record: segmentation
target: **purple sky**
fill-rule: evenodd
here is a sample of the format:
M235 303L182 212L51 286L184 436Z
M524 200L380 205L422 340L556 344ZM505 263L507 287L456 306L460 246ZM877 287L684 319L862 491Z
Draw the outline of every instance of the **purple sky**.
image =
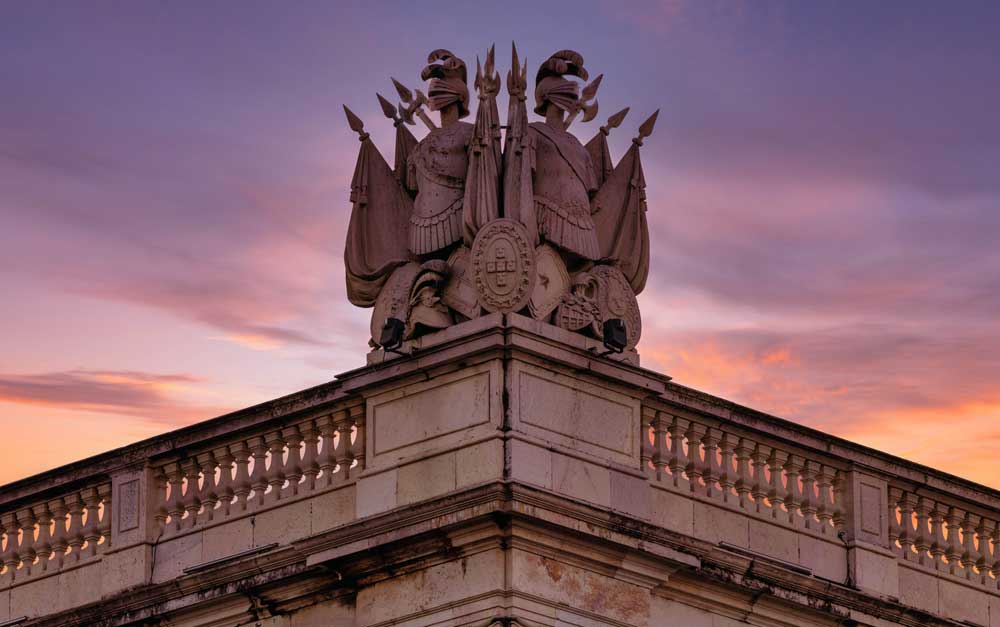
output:
M995 457L1000 430L1000 4L989 2L704 2L495 3L10 2L0 5L0 326L0 428L12 447L0 462L0 482L324 381L363 362L369 312L351 307L344 296L342 252L357 139L347 128L340 104L357 111L390 161L393 128L380 114L374 93L394 97L389 75L415 88L428 51L445 46L472 63L495 41L501 73L508 67L510 40L515 40L533 75L539 61L560 48L578 49L593 74L604 72L598 120L573 128L586 141L610 113L631 105L630 118L610 137L614 156L620 156L639 123L657 107L663 112L644 150L654 267L644 295L643 363L689 385L999 487Z

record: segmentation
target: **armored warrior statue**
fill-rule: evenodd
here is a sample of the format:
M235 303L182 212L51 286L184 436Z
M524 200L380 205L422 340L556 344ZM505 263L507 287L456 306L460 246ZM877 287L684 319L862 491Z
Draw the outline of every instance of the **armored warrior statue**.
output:
M584 106L579 84L564 77L573 75L587 81L588 76L581 54L565 49L554 54L539 67L535 83L535 113L545 117L545 122L530 123L522 145L520 158L531 163L532 177L521 176L520 186L530 185L534 208L519 207L522 223L530 220L533 213L540 238L571 254L570 262L582 260L597 260L601 257L598 240L590 214L590 198L597 190L594 168L588 152L576 137L567 131L569 125ZM524 170L516 158L505 161L505 176L516 176Z

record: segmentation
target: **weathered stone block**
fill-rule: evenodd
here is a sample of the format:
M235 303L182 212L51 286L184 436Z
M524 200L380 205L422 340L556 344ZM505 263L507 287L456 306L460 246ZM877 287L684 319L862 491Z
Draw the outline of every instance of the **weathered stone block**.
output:
M11 618L18 618L22 616L33 617L43 615L49 612L71 607L69 603L61 597L62 586L60 579L69 573L62 573L56 576L39 577L15 586L9 590L11 607L15 609Z
M102 596L109 596L117 592L146 583L148 579L148 568L150 564L151 550L148 545L143 544L130 547L103 555L100 565L101 571L100 583Z
M478 484L490 481L502 480L504 459L503 441L498 438L460 449L455 452L456 462L456 483L459 488Z
M353 484L318 496L312 499L312 532L314 535L346 523L354 519L356 508L356 485Z
M939 594L938 579L933 575L916 569L900 566L898 570L899 584L899 598L905 605L937 614L939 606Z
M654 484L652 491L652 504L651 518L654 523L668 529L689 535L693 535L693 514L694 500L670 491L656 488Z
M397 469L393 468L389 470L359 477L356 490L357 500L356 504L357 512L357 517L362 518L396 508Z
M649 620L649 627L713 627L713 614L701 609L697 608L669 599L653 596L651 600L651 608Z
M794 530L783 528L777 525L754 518L749 518L749 548L761 554L797 564L799 557L799 535Z
M610 506L610 492L611 488L610 473L608 468L595 465L563 454L553 453L552 458L552 491L593 504L606 507Z
M512 480L537 486L548 489L552 489L552 454L549 450L521 440L511 439L508 444L510 453L510 474Z
M494 592L498 595L502 594L504 569L503 554L498 550L492 550L461 558L381 581L358 591L356 616L358 626L370 625L392 620L403 622L408 617L420 615L424 624L438 622L427 615L435 610L450 612L465 599Z
M834 582L843 583L847 580L847 550L837 538L836 543L813 537L802 533L799 537L799 556L798 563L812 570L814 575Z
M990 621L989 602L980 591L965 585L941 578L939 582L939 604L938 611L942 616L958 621L970 622L979 625L989 625Z
M275 543L286 545L292 541L308 536L311 532L311 500L306 499L290 503L284 503L275 508L258 513L253 518L253 547L259 547Z
M611 509L645 520L651 519L650 488L649 483L644 477L632 475L617 471L611 470L610 474L611 486Z
M206 562L216 560L248 550L254 546L254 528L255 524L251 517L245 517L240 519L205 529L202 533L202 559Z
M183 574L183 569L200 564L205 561L202 556L202 533L194 533L183 536L162 541L155 545L154 550L153 582L159 582L171 580Z
M611 620L642 627L648 624L650 612L650 595L648 589L552 558L514 549L512 553L512 576L511 585L514 590L528 593L591 614L597 614Z
M456 457L455 452L433 457L403 466L398 469L397 487L397 505L403 505L420 501L446 494L455 490L457 485L456 470Z
M693 535L713 543L725 542L745 548L750 548L750 518L742 511L728 509L692 499Z
M290 627L355 627L355 614L353 604L340 603L336 601L327 601L303 608L293 613L290 617Z
M856 584L861 589L878 596L899 597L899 579L898 574L899 568L895 557L878 552L871 551L858 547L849 550L853 578Z

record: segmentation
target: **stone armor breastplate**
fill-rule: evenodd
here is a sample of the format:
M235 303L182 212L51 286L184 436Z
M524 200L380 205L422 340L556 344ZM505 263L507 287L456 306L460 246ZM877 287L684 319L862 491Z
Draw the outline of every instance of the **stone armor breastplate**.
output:
M411 251L419 256L445 248L462 237L461 211L468 165L468 147L473 131L472 125L461 121L447 127L433 130L417 146L411 158L413 178L417 191L411 223L410 244Z

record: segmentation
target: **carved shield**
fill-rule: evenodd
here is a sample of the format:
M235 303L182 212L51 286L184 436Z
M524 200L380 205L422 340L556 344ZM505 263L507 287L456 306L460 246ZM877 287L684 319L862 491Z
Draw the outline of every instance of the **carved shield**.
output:
M550 246L544 244L535 249L536 281L529 300L528 306L532 317L538 320L546 319L569 291L570 279L566 266L558 252Z
M370 329L373 343L377 343L386 320L391 317L406 321L409 315L411 290L422 269L420 265L414 262L410 262L397 268L389 278L379 294L373 310Z
M461 246L452 253L447 262L450 269L450 276L442 292L442 302L450 308L470 319L478 318L481 313L481 307L478 301L477 291L469 269L471 252L469 248Z
M509 313L522 309L527 304L536 280L535 272L534 251L524 226L518 222L510 219L496 219L486 224L476 236L471 252L472 271L480 303L487 311Z
M627 350L635 347L641 337L641 318L637 301L632 289L627 280L618 268L606 265L599 265L588 271L598 284L597 295L597 303L600 313L599 319L595 319L592 328L599 338L603 336L603 322L608 319L617 318L625 321L628 341Z

